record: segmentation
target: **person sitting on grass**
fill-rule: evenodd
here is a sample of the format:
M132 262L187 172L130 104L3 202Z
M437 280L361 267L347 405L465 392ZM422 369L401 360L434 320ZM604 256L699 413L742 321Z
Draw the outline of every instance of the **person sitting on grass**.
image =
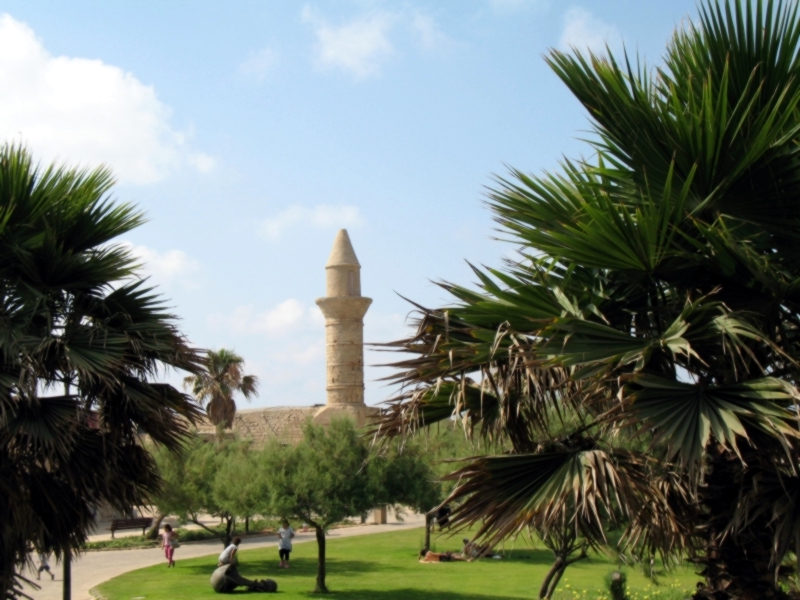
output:
M238 563L237 553L239 544L241 543L241 538L237 536L233 538L232 542L219 556L218 563L218 567L226 565L232 565L236 566Z
M460 554L470 560L487 557L491 557L494 553L492 549L489 545L480 545L465 538L461 541L465 544Z
M433 563L446 562L463 561L467 560L461 554L450 552L433 552L428 550L428 548L424 548L419 552L418 561L422 563Z

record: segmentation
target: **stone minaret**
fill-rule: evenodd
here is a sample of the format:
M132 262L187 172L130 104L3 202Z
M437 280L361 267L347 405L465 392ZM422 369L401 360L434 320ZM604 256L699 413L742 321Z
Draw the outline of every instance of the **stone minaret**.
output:
M364 401L363 336L363 320L372 300L361 296L360 266L346 230L342 229L337 234L326 267L326 297L316 300L326 320L327 406L319 412L351 412L362 425L366 416L366 407Z

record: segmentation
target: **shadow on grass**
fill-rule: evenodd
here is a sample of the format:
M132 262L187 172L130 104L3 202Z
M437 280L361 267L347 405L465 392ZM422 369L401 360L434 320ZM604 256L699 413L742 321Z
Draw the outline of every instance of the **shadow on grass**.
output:
M248 560L239 564L238 571L244 577L250 579L272 578L276 579L296 576L307 577L311 575L316 576L317 570L317 559L310 559L301 558L291 560L291 569L279 569L277 566L278 560ZM378 571L391 566L367 561L330 559L325 560L328 574L332 574L346 576ZM207 565L191 565L182 567L185 571L194 576L205 575L211 576L217 565L211 562Z
M554 562L555 558L552 552L547 549L515 549L511 550L499 551L498 554L506 561L524 562L529 564L544 565L549 566ZM481 559L482 561L493 559Z
M497 596L467 592L462 593L439 590L423 590L407 588L408 589L378 590L360 590L340 591L332 590L326 594L311 592L293 592L294 594L318 600L329 598L343 600L497 600ZM237 590L226 595L245 595L254 594L261 595L261 592L251 592L244 590ZM512 597L504 596L502 600L530 600L530 597ZM279 597L282 592L280 586L275 597Z
M497 596L467 592L454 592L439 590L423 590L406 588L404 589L382 590L359 590L338 592L334 590L327 594L322 594L310 592L302 594L307 597L316 599L333 598L344 600L497 600ZM530 600L530 597L512 597L504 596L502 600Z
M317 558L292 558L290 569L278 569L278 559L247 560L240 563L239 570L241 575L250 579L267 577L276 578L317 576ZM326 569L329 575L350 576L385 570L392 570L397 563L356 560L345 560L329 557L326 561ZM518 549L501 552L502 559L482 558L474 564L507 563L511 562L528 564L551 565L555 559L549 550ZM182 567L193 575L211 574L217 566L211 562L207 565L192 565ZM417 556L410 553L403 564L410 566L417 563ZM468 568L465 564L463 568Z

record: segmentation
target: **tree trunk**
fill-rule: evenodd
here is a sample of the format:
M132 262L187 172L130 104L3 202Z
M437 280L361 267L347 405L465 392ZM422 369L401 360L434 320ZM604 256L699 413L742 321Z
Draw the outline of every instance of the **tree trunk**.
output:
M226 547L231 544L232 539L233 535L233 530L235 523L235 517L229 515L225 517L226 521L226 527L224 539L224 546Z
M154 519L153 524L150 529L146 532L145 537L147 539L157 539L162 521L167 516L159 511L156 515Z
M246 535L249 534L249 516L245 518L245 533Z
M695 593L694 599L728 600L757 598L767 600L779 600L789 598L776 583L774 569L770 566L773 538L773 531L767 517L758 517L736 536L724 533L734 514L739 497L743 478L748 475L743 472L740 459L733 452L724 452L717 448L709 449L709 471L700 494L701 504L704 510L699 519L703 527L696 532L704 541L704 555L694 560L705 567L701 574L705 579L705 585ZM754 454L752 449L744 457L750 463L757 464L757 459L747 455Z
M795 532L795 548L796 566L796 570L795 575L797 588L800 589L800 530Z
M71 551L68 547L64 552L63 559L63 585L62 589L63 591L62 600L71 600Z
M550 587L549 594L546 600L550 600L558 584L566 569L566 564L555 574L555 576L551 582Z
M539 594L540 600L548 600L552 594L551 591L551 582L554 577L562 568L564 561L563 556L557 556L554 562L544 579Z
M432 519L431 515L426 513L425 518L425 525L426 523L425 532L425 538L424 547L430 551L431 532L432 524Z
M323 528L319 526L315 526L316 536L318 547L318 571L316 583L316 587L313 593L328 593L329 591L325 584L326 570L325 566L326 554L326 547L325 532Z

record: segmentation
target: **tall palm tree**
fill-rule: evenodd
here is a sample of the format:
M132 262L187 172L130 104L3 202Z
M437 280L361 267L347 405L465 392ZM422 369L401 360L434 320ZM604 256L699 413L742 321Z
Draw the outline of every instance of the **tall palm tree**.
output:
M18 569L25 561L30 547L54 552L66 561L84 543L92 521L93 507L106 502L121 512L142 504L159 488L160 478L152 458L138 442L143 435L176 452L202 413L191 397L168 385L152 382L166 367L199 373L202 357L182 336L161 298L136 277L137 261L114 239L143 223L143 216L131 205L113 201L109 195L113 182L108 169L87 171L34 165L29 154L20 147L0 147L0 598L12 596L19 587Z
M184 387L192 392L196 398L205 408L211 422L222 428L231 428L236 411L234 393L239 392L247 399L258 395L258 378L254 375L243 375L244 359L232 351L223 348L217 351L208 350L203 372L184 378Z
M502 232L521 245L522 257L501 269L475 269L480 289L442 283L455 302L439 309L422 309L416 335L392 345L414 356L397 364L396 380L404 386L379 428L386 435L400 435L457 415L478 434L505 443L509 453L475 459L451 476L460 482L450 498L462 502L451 517L456 525L480 524L480 534L492 543L534 526L543 536L563 535L567 523L578 539L597 547L608 546L607 527L616 524L624 533L617 549L646 559L658 552L667 558L690 558L700 566L704 584L695 598L783 598L778 582L793 568L783 563L791 550L800 557L800 392L800 28L797 3L710 0L700 7L700 20L675 32L661 65L652 72L631 59L551 52L547 62L588 111L593 123L592 160L564 161L561 172L534 176L515 170L489 190L489 203Z

